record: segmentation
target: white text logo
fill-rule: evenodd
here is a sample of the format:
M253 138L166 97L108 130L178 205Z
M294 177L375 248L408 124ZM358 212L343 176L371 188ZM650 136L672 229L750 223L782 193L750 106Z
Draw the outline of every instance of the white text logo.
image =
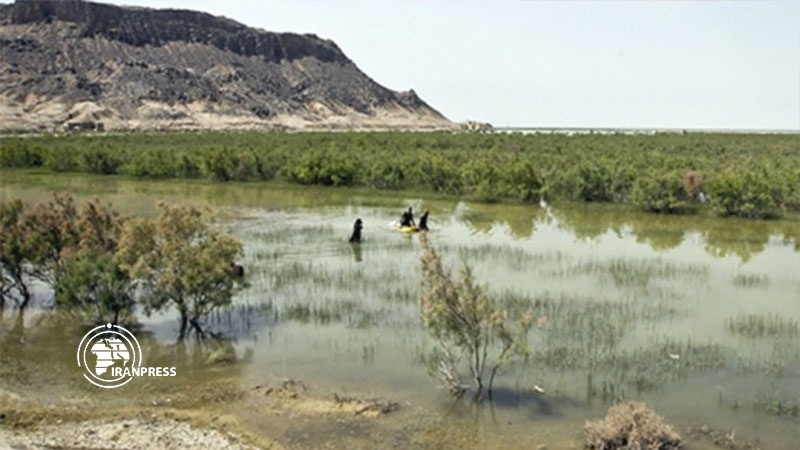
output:
M114 388L122 386L131 381L134 376L176 376L176 371L174 367L142 367L142 352L138 341L132 333L123 327L117 325L108 324L94 328L85 334L78 347L77 356L78 366L84 368L84 377L94 385L104 388Z

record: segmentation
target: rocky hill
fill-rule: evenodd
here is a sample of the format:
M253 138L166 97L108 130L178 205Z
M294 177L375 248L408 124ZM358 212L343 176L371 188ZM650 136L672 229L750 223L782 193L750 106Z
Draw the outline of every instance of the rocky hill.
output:
M427 128L449 126L448 121L411 91L395 93L370 79L331 41L309 34L275 33L251 28L229 19L195 11L122 7L74 0L17 0L14 4L0 5L0 129L29 131L74 128L98 129L229 128Z

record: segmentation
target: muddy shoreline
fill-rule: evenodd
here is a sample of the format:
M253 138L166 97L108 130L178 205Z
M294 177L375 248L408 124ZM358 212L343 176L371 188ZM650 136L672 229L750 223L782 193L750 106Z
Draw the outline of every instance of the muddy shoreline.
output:
M201 399L181 395L169 397L156 393L110 405L96 398L64 397L50 401L34 394L29 396L0 389L0 449L95 449L221 449L225 450L270 449L434 448L440 449L519 448L512 435L508 440L489 440L462 429L449 427L438 415L407 403L401 404L385 399L351 397L335 393L323 394L294 379L274 380L245 388L226 383L208 383ZM735 430L720 430L705 424L695 424L681 431L687 448L698 450L725 449L762 449L759 442L737 434ZM552 441L553 436L541 435L542 441L532 448L540 449L583 449L580 426Z
M203 399L178 396L165 398L162 394L145 395L133 402L110 405L95 399L63 397L53 401L0 389L0 449L47 449L51 448L84 449L123 448L128 449L167 448L194 449L305 448L318 446L292 438L291 425L302 423L312 429L329 422L342 425L342 429L371 427L380 417L399 409L399 404L387 400L354 398L338 394L324 395L313 391L300 381L288 379L280 381L273 381L246 388L224 383L210 384L204 388ZM279 436L287 445L272 437Z

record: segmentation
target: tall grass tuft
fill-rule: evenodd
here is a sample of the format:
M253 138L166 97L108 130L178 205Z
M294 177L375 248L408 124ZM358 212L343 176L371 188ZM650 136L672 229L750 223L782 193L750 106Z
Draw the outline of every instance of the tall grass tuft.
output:
M727 329L732 333L753 338L769 336L794 336L800 334L800 327L797 320L782 317L777 314L741 314L726 321Z

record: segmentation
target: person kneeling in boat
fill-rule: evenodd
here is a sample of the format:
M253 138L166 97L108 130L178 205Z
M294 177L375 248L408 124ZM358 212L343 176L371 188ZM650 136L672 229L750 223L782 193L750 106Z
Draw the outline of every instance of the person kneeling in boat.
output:
M400 227L415 227L416 225L414 221L412 209L412 207L409 207L407 211L402 214L400 222Z

